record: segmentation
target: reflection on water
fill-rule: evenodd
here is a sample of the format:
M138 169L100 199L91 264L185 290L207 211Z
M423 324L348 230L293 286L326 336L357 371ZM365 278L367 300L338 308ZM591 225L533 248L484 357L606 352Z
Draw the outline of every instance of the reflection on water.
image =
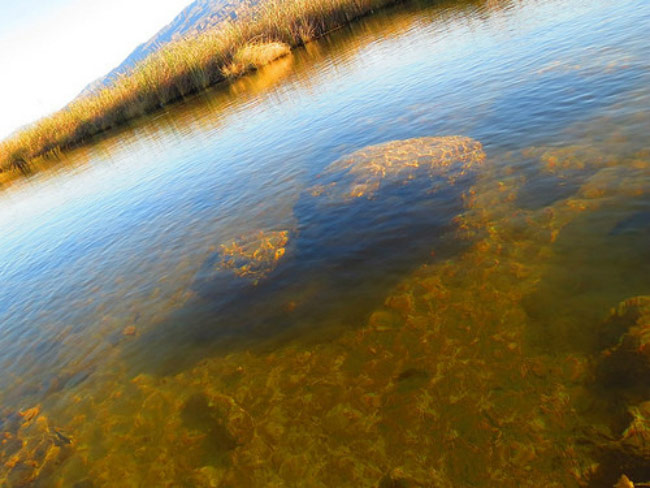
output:
M372 16L228 86L216 88L66 155L66 164L5 190L1 196L0 279L0 486L439 486L612 486L624 473L636 482L650 481L648 359L647 301L650 294L650 148L647 141L650 75L644 35L650 20L650 5L642 1L456 2L410 4Z

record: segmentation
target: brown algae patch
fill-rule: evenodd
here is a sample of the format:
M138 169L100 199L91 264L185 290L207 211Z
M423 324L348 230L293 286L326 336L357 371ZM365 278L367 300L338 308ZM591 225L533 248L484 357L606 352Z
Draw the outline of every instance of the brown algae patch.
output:
M220 257L216 265L217 270L232 272L237 277L249 280L256 284L274 270L286 251L286 246L289 241L289 231L283 230L281 231L260 231L244 235L225 244L221 244L219 253Z
M72 454L76 443L69 435L62 430L53 426L45 415L40 414L40 405L21 412L4 411L0 413L0 486L31 486L36 481L53 475L60 464Z
M461 136L449 136L445 137L429 137L394 141L364 148L331 164L322 175L330 182L313 187L310 192L315 196L326 194L333 200L342 201L361 197L372 198L383 184L405 184L419 177L444 180L451 184L458 178L466 174L485 161L486 157L480 142Z

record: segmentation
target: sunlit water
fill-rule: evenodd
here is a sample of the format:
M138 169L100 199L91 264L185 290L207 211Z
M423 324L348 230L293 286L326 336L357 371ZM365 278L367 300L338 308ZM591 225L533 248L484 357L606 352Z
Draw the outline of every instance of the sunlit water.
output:
M375 14L226 87L219 87L65 155L65 163L0 192L0 486L376 486L383 487L532 486L612 486L624 472L635 482L650 481L650 425L649 390L639 377L610 380L606 357L617 358L616 343L638 316L606 321L610 311L625 299L650 294L650 54L650 3L641 0L411 3ZM480 143L486 157L452 179L436 173L384 184L359 196L337 192L352 183L329 165L363 148L397 140L457 135ZM271 242L251 272L241 255L226 266L228 252L249 241L253 253L265 238ZM406 145L415 160L422 143Z

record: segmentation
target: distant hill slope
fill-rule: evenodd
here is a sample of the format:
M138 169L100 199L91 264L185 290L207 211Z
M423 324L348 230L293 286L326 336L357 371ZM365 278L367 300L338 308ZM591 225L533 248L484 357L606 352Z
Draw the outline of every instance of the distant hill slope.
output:
M257 0L195 0L184 9L174 18L172 22L163 28L145 43L141 44L118 66L103 77L91 83L81 92L80 96L86 95L104 86L110 85L119 75L126 72L150 54L171 41L187 36L195 35L210 28L214 27L227 18L236 19L238 8L245 3L249 5L257 3Z

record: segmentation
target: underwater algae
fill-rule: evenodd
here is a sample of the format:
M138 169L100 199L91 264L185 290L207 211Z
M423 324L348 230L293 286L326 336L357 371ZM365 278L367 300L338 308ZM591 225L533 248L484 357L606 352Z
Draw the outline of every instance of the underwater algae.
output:
M277 266L278 262L285 254L285 247L289 240L289 231L261 231L249 234L225 244L221 244L220 259L216 267L225 270L231 271L236 277L248 279L255 283L262 279Z
M417 178L453 184L456 179L475 169L475 166L484 162L486 157L481 144L471 138L460 136L446 136L444 137L428 137L393 141L364 148L340 159L329 166L321 177L326 181L310 189L314 196L325 194L332 200L344 201L361 197L372 198L383 184L405 184Z
M622 364L609 358L634 356L645 362L647 298L628 299L603 320L603 349L598 353L542 351L528 347L527 334L531 324L523 299L535 292L548 270L559 233L585 213L596 212L618 195L638 195L648 191L639 181L637 172L648 170L637 157L616 165L594 164L574 194L538 208L518 207L519 194L525 187L525 177L490 162L464 194L464 211L455 218L459 238L470 243L464 253L422 265L396 285L379 308L333 340L311 345L296 338L270 350L243 350L212 356L177 374L162 376L143 374L128 379L125 365L118 362L91 383L80 384L72 399L51 413L37 407L19 412L3 411L0 427L5 440L0 456L0 480L7 486L199 486L301 486L438 487L475 486L523 487L611 486L624 475L640 482L650 453L645 446L650 408L635 392L627 392L629 420L621 434L603 418L602 426L581 411L595 400L594 388L606 381L607 371ZM277 265L289 236L280 230L223 245L221 265L236 276L243 266L242 277L258 279ZM558 159L552 168L585 168L584 148L536 151L539 160ZM621 464L622 455L633 461Z

